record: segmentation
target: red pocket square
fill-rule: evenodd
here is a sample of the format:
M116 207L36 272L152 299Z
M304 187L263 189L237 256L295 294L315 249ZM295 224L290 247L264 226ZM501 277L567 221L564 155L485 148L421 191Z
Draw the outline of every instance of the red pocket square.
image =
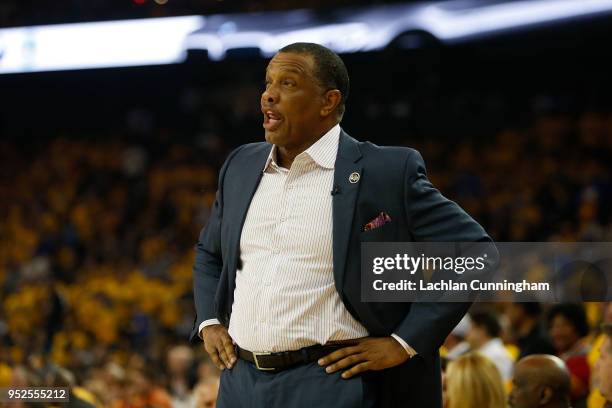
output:
M385 212L381 212L378 216L369 222L364 226L364 231L368 231L382 226L383 225L392 221L391 217L386 213Z

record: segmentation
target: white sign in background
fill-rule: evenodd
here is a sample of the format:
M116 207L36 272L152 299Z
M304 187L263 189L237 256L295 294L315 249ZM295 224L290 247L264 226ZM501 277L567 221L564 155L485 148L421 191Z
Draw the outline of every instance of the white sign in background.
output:
M185 56L184 42L187 35L203 26L204 17L199 16L180 17L117 21L97 23L68 24L4 29L0 31L0 72L5 73L110 67L142 65L169 64L183 61Z
M0 73L10 73L182 63L190 49L206 50L211 61L223 59L229 50L245 48L258 49L264 58L273 55L279 48L292 42L314 42L325 45L339 53L381 50L404 33L426 32L446 44L531 27L555 23L612 12L612 0L511 0L491 3L487 0L452 0L454 1L401 4L341 10L326 17L324 22L319 15L308 10L284 12L204 16L191 16L74 24L53 25L0 29Z

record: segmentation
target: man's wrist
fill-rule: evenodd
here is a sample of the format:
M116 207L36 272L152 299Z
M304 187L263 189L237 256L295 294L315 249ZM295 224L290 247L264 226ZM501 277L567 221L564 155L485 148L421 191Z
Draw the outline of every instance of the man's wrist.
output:
M214 318L212 319L208 319L204 321L199 325L198 331L198 335L203 341L203 329L206 327L213 325L220 324L220 322L218 319Z
M396 334L392 332L391 337L393 338L402 346L407 353L410 358L411 358L418 354L413 348L409 345L400 337Z

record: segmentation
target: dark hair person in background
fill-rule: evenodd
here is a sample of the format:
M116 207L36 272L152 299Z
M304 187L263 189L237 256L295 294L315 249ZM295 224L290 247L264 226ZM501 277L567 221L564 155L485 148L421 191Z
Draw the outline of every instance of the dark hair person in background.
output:
M556 356L550 355L534 354L519 360L515 367L512 382L513 386L509 398L509 404L511 408L570 408L570 374L564 362Z
M471 326L467 334L466 339L470 346L472 351L477 351L491 360L497 367L504 381L509 381L511 377L514 362L512 357L505 347L501 338L501 326L497 316L488 312L477 312L470 315Z
M540 320L542 313L542 309L540 304L536 302L518 302L514 303L509 303L506 308L505 313L509 321L512 330L512 334L520 350L519 359L532 354L555 354L556 351L548 338Z
M447 335L467 311L470 303L361 303L360 243L364 241L389 241L492 242L482 227L456 204L442 196L427 179L424 163L419 153L409 148L379 146L354 140L339 127L349 89L348 73L341 59L326 47L308 43L295 43L280 50L269 63L261 103L266 142L241 146L231 153L220 171L217 197L208 222L199 239L194 267L194 292L197 315L191 339L202 338L208 354L223 371L220 382L218 407L395 407L400 406L441 407L441 376L438 350Z
M586 402L585 400L589 390L590 376L590 368L587 361L587 354L589 350L589 346L584 338L589 334L589 329L585 311L583 305L567 303L553 306L548 313L548 323L550 336L557 355L564 361L568 368L571 375L571 394L574 408L585 406Z

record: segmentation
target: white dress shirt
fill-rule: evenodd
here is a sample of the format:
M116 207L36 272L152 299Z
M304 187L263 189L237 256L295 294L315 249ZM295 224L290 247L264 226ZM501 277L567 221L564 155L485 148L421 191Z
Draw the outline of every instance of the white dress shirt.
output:
M493 338L483 345L477 351L490 359L497 367L504 381L510 380L512 378L514 362L513 358L505 347L502 340L499 338Z
M289 170L276 164L276 145L272 149L263 170L262 178L250 205L241 234L240 249L242 268L237 271L229 333L239 347L256 352L275 352L293 350L334 340L345 340L368 336L368 331L347 310L334 286L333 267L333 244L332 195L334 168L339 142L340 126L336 125L315 143L295 158ZM199 332L207 325L219 323L215 318L200 323ZM393 335L411 355L415 352L400 338Z

